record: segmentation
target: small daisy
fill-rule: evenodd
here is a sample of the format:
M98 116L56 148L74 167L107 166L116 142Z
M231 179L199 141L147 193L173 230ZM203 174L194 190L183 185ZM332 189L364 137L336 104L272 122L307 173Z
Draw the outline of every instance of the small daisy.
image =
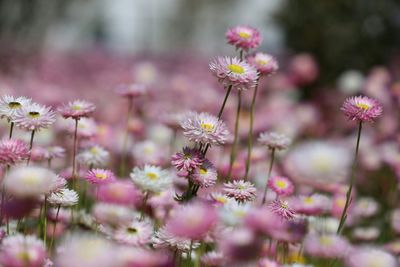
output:
M77 155L77 162L79 162L89 167L97 167L104 166L108 163L110 156L109 152L102 147L98 145L94 145L94 146L88 148L84 150Z
M186 171L191 171L202 165L202 163L204 159L202 155L197 149L187 147L183 147L183 152L179 152L173 155L172 158L171 164L179 171L185 170Z
M234 180L236 181L225 183L224 184L224 192L227 196L235 199L236 201L241 202L253 201L255 199L256 195L256 189L252 183L242 180Z
M135 84L125 84L119 85L116 89L116 93L120 95L125 97L134 98L144 95L148 92L148 88L145 85L141 84L137 84L133 83Z
M208 113L189 112L182 121L181 126L184 129L183 134L190 139L189 140L197 143L215 145L221 145L225 143L228 137L229 132L225 123L220 120L216 117Z
M274 191L277 195L282 196L286 196L290 195L294 192L294 188L293 184L288 178L281 176L272 176L268 181L268 187Z
M142 246L146 245L150 243L153 232L153 226L149 222L141 221L137 221L135 220L128 225L117 228L112 238L119 243L134 246Z
M129 205L136 204L139 200L141 194L139 190L133 185L132 181L128 180L116 180L115 182L111 183L102 184L98 187L96 196L99 201L103 202L119 204L124 205Z
M77 192L73 190L65 188L64 188L60 190L51 194L50 195L47 199L48 202L53 205L66 207L73 206L77 204L79 198Z
M20 109L18 109L14 116L13 121L16 125L18 127L25 130L32 131L37 131L43 128L47 128L51 125L56 121L56 116L54 111L52 111L50 107L48 107L34 103L24 106Z
M101 169L91 169L93 170L89 170L85 176L85 178L89 183L94 184L103 184L112 182L116 179L112 171L111 170Z
M206 188L215 184L217 180L218 176L216 168L214 166L209 160L205 159L202 165L194 170L192 175L191 177L194 184L198 185L203 188Z
M289 207L287 202L286 201L276 200L272 202L268 205L268 206L271 211L282 218L282 219L289 220L293 219L296 215L295 211L290 207Z
M229 44L233 45L238 49L247 50L258 47L261 43L261 39L260 32L256 29L252 27L246 26L237 26L227 30L226 37L227 39Z
M130 176L133 181L141 190L150 192L157 193L169 188L172 183L171 177L168 171L164 170L157 166L150 165L146 165L142 168L135 167L131 172Z
M7 118L8 121L12 121L17 111L21 109L23 107L27 106L31 104L31 99L30 99L23 97L15 97L7 95L4 95L0 100L0 118Z
M349 250L350 246L347 240L335 234L322 234L324 235L309 234L304 240L304 247L305 253L311 256L321 258L340 258L344 256L348 250Z
M229 199L229 201L219 209L219 213L221 220L225 225L232 226L236 226L241 225L250 211L251 210L251 206L247 203L240 203L232 199Z
M234 58L224 57L219 57L213 61L208 65L211 71L225 87L231 86L239 90L246 90L254 88L257 82L258 76L258 72L254 67L243 61L242 61L235 57Z
M117 226L128 225L135 218L135 214L132 210L127 207L121 205L105 203L99 203L99 202L94 205L92 212L93 216L98 223L113 226Z
M231 198L230 198L224 194L220 193L211 193L210 196L211 201L215 204L219 205L223 205L227 203L227 202L231 200Z
M48 159L63 158L65 157L65 149L63 147L57 146L51 146L46 149L44 156L44 158L50 160Z
M270 55L265 53L258 52L254 55L250 55L252 56L247 57L248 62L254 66L261 75L269 75L274 73L279 69L277 60L274 57Z
M294 198L290 201L290 203L293 207L293 208L296 212L297 213L307 215L320 215L324 212L330 210L331 202L329 198L327 196L319 194L314 194L310 196L298 196Z
M373 122L375 118L379 117L383 113L383 108L381 104L377 100L364 96L357 96L346 99L341 108L345 115L351 120L357 120L361 122Z
M0 164L7 165L13 165L22 161L28 158L29 154L29 149L28 145L24 142L20 140L16 139L5 139L0 142Z
M265 133L261 133L258 139L259 143L266 146L270 149L281 150L286 149L291 143L291 139L286 136L285 135L273 132L263 132Z
M158 231L156 231L154 237L153 235L152 241L154 248L158 249L159 248L168 248L182 252L187 252L191 249L195 249L199 246L199 242L194 242L190 239L182 237L179 237L169 232L165 227L161 227Z
M83 100L75 100L73 101L68 103L59 108L58 111L64 118L71 118L77 120L81 118L90 116L94 111L96 107L95 106L94 104Z

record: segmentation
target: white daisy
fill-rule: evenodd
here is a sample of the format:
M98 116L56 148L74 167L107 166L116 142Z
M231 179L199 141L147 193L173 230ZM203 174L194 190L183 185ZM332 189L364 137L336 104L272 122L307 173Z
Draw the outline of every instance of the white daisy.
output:
M14 119L14 116L17 111L23 107L28 105L31 103L31 99L30 99L23 97L15 97L8 95L4 95L0 100L0 118L6 117L4 118L6 118L10 121Z
M171 176L167 170L164 170L157 166L150 165L146 165L142 168L135 167L130 175L131 178L136 185L144 191L148 191L150 192L157 193L169 188L171 186L172 182Z
M65 188L62 189L56 192L53 192L47 199L47 200L50 204L62 206L68 207L66 206L73 206L77 204L78 202L79 197L76 191Z

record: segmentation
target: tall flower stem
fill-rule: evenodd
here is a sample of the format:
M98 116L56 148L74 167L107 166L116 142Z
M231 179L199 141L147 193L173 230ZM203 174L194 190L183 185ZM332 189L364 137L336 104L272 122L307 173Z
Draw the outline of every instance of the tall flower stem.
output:
M57 209L56 216L53 228L52 235L49 248L50 256L52 251L53 246L55 233L58 219L58 217L61 205L58 205Z
M72 175L73 187L75 190L76 180L76 158L78 142L77 131L78 133L78 119L75 119L75 125L73 141L73 147L72 164Z
M149 197L149 192L145 192L145 194L143 198L142 207L140 217L140 221L143 221L146 207L147 201Z
M244 180L247 180L248 178L249 173L250 169L251 157L253 142L253 131L254 119L255 105L256 99L259 83L260 78L258 78L257 81L255 88L254 88L252 100L250 111L250 121L249 125L248 142L248 147L247 156L245 173Z
M14 122L11 122L10 124L9 139L13 138L12 137L14 125Z
M362 127L362 121L359 122L358 130L355 153L352 166L350 178L350 182L348 190L346 196L346 200L344 208L341 217L338 229L337 230L337 234L341 234L347 218L347 211L349 206L351 202L351 195L355 178L355 174L357 166L357 162L359 149L360 140Z
M129 124L130 118L133 108L133 100L132 98L128 98L129 104L128 102L128 107L125 125L125 132L123 141L122 145L121 156L120 168L119 170L120 176L124 176L126 171L127 153L128 149L127 148L129 133Z
M30 151L27 161L27 165L29 165L32 153L33 143L35 132L35 130L32 130L31 135L30 141L30 145L29 147Z
M264 192L262 201L262 205L264 205L266 201L267 192L268 186L268 182L270 178L272 171L275 155L275 148L272 148L271 151L271 156L269 168L267 176L267 180L266 180Z
M44 245L46 248L47 238L47 196L45 196L44 202L43 219L44 223L43 228L43 235Z
M232 148L230 156L230 161L228 173L228 178L230 178L232 172L232 168L236 158L238 141L239 122L241 109L241 92L239 89L238 94L238 99L236 116L235 123L234 138L232 146Z

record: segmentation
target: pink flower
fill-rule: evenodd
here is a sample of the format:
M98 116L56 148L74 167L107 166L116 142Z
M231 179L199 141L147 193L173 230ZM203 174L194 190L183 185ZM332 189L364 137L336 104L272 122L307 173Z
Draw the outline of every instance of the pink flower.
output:
M234 58L224 57L219 57L213 61L209 65L210 69L212 72L225 87L232 86L238 90L245 90L254 88L256 84L258 78L258 74L256 69L252 66L244 61L242 61L235 57Z
M258 52L254 55L250 55L252 56L247 57L247 61L256 68L258 72L262 75L269 75L275 73L278 69L278 63L276 59L272 56L268 54L259 52Z
M157 232L156 230L155 234L152 239L153 246L156 248L169 248L173 250L177 250L181 252L189 251L191 248L194 249L198 247L200 243L194 242L192 242L192 240L188 238L184 237L180 237L176 235L171 233L166 227L161 227Z
M259 46L261 42L261 37L259 32L257 29L247 26L237 26L227 30L226 37L227 39L229 44L233 45L238 49L246 50L247 51L248 49L255 48Z
M7 165L13 165L24 160L28 158L29 154L29 149L28 145L24 142L20 140L16 139L5 139L0 142L0 164Z
M144 95L148 92L148 88L145 85L141 84L121 84L116 88L116 92L122 96L126 97L135 98Z
M281 267L281 266L278 262L271 260L267 258L262 258L264 259L260 259L258 263L258 267Z
M202 165L194 170L194 171L191 177L194 184L198 185L203 188L206 188L215 184L217 180L218 176L216 168L214 166L209 160L205 159Z
M113 236L114 240L120 243L133 246L138 246L147 245L150 241L153 231L153 226L149 222L141 221L137 221L135 220L126 226L121 226L117 228Z
M43 128L47 128L56 121L54 110L53 112L50 107L46 107L35 103L33 103L18 109L14 116L13 121L19 128L29 131L33 131L33 130L37 131Z
M305 253L311 256L321 258L339 258L343 257L350 248L350 244L344 238L334 234L325 234L321 235L311 234L304 239L304 247Z
M277 195L281 196L285 196L290 195L294 192L294 188L293 184L288 178L281 176L272 176L268 181L268 187L272 189Z
M379 117L383 113L383 108L381 104L377 100L364 96L357 96L346 99L341 108L345 115L351 120L357 120L361 122L373 122L375 118Z
M124 205L130 205L135 204L139 201L140 193L136 188L131 181L127 180L116 180L115 182L102 184L98 187L97 196L98 200L102 202L112 203Z
M330 199L326 196L319 194L314 194L310 196L298 196L290 200L290 202L293 208L296 212L297 213L307 215L320 215L324 212L329 210L331 203L330 204Z
M202 163L204 159L202 155L197 149L187 147L183 147L183 152L179 152L173 155L172 158L171 164L179 171L185 170L186 171L191 171L202 165Z
M350 252L346 258L346 266L351 267L370 267L368 266L375 267L398 267L397 259L390 254L382 250L376 248L370 247L365 247L363 248L355 249L351 254Z
M265 133L261 133L258 139L259 143L266 146L270 149L282 150L287 148L291 143L291 139L286 136L285 135L273 132L263 132Z
M268 208L264 206L252 209L247 213L247 214L244 220L245 221L245 225L256 232L271 236L274 232L278 230L280 231L284 230L285 225L282 223L276 223L280 218Z
M93 170L89 170L85 176L85 179L89 182L93 184L103 184L107 183L112 182L116 179L112 171L103 169L91 169Z
M236 201L241 202L253 201L255 199L256 195L256 189L252 183L242 180L235 180L232 182L224 183L224 192L227 196L235 199Z
M95 105L89 102L82 100L75 100L71 102L68 102L70 103L64 105L58 109L59 113L65 118L71 118L77 120L84 117L88 117L91 113L93 113L95 109Z
M289 207L287 202L286 201L276 200L272 202L268 205L268 206L271 211L285 220L289 220L293 219L296 215L295 211L291 208Z
M202 256L201 257L201 264L202 262L205 266L216 267L220 266L224 266L226 260L223 254L223 253L216 251L211 251L206 253Z

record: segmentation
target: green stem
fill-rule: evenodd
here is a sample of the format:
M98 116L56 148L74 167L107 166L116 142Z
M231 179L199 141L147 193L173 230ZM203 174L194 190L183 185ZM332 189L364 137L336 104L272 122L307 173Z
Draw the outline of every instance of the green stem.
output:
M31 157L33 145L34 136L35 134L35 130L32 130L31 134L30 143L30 148L29 146L30 151L27 161L27 166L29 165Z
M54 223L52 235L49 249L50 256L51 256L52 248L53 246L55 233L58 219L58 217L61 205L58 205L56 214L55 223Z
M127 162L127 153L128 149L126 147L128 142L129 132L129 126L130 116L132 112L133 108L133 99L131 98L129 98L128 108L126 120L125 125L125 132L122 146L121 155L121 160L119 172L120 176L122 177L125 175Z
M75 125L73 141L73 145L72 166L72 178L73 187L75 190L76 180L76 162L77 146L78 142L77 141L78 123L78 119L75 119Z
M144 198L143 199L141 213L140 217L140 221L143 221L146 207L146 204L149 196L149 192L145 192Z
M43 235L44 245L46 248L47 238L47 196L45 196L44 202L43 219L44 223L43 228Z
M10 125L9 139L13 138L12 137L14 125L14 122L11 122Z
M347 211L351 201L351 195L354 182L355 178L355 174L357 165L357 161L359 149L360 140L362 128L362 121L360 121L359 124L357 138L356 147L352 166L349 187L346 196L346 201L341 217L338 229L337 230L337 234L341 235L340 234L343 229L345 222L347 218Z
M236 158L238 141L239 126L239 122L241 109L241 92L239 89L238 94L238 99L236 116L235 125L234 136L234 140L232 145L232 149L231 151L229 168L227 177L228 177L229 180L232 172L232 168Z
M268 186L268 182L270 178L272 171L274 161L275 157L275 148L272 148L271 151L271 156L269 168L267 176L267 180L266 180L264 192L262 201L262 205L264 205L266 201L267 192Z

